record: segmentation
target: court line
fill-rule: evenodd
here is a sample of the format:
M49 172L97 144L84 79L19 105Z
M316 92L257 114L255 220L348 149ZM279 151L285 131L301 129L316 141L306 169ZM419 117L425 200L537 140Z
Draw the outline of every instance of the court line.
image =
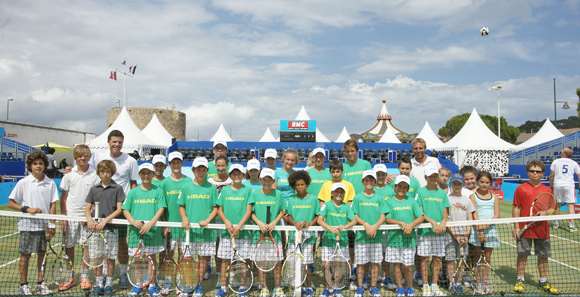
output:
M2 236L0 236L0 239L3 238L18 234L21 232L16 232L14 233Z
M11 261L4 264L0 265L0 269L4 267L12 264L15 263L15 262L20 260L20 258L18 258L16 259ZM53 246L59 246L63 244L60 243ZM32 253L31 256L36 254L37 253Z
M562 265L575 270L580 271L580 268L575 267L565 263L559 261L551 258L548 258L548 260ZM513 247L517 249L517 246L510 243L506 242L502 240L499 240L500 242L508 245ZM536 255L535 254L532 250L531 253L532 255Z
M580 242L578 241L573 240L566 238L551 234L550 233L550 237L555 237L559 239L568 241L578 244L580 244Z

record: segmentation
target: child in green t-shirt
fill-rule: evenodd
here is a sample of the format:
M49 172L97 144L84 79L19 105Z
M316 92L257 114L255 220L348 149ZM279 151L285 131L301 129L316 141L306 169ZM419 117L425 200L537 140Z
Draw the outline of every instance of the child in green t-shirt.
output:
M401 265L404 266L405 279L412 280L412 267L414 262L416 247L416 237L413 228L424 221L423 213L415 200L406 196L411 182L409 177L405 175L399 175L395 180L395 187L396 195L386 202L386 209L387 213L386 220L387 224L396 224L401 226L401 230L391 230L388 235L385 262L394 263L394 268L397 290L397 296L405 296L405 292L409 296L414 296L414 290L412 287L412 281L408 281L408 286L406 292L402 285L402 278Z
M164 172L167 167L166 163L167 161L166 157L163 155L158 154L158 155L153 156L152 161L152 163L155 169L154 176L151 183L157 186L160 186L161 182L165 179L164 174Z
M213 221L218 212L216 202L218 195L216 188L206 180L208 168L208 160L204 157L197 157L192 164L192 170L195 176L192 183L183 186L176 203L180 206L179 211L182 221L182 227L186 229L190 234L191 241L189 246L191 252L197 251L199 262L199 274L198 283L194 290L193 295L200 297L204 294L201 284L204 279L209 260L216 254L216 248L217 234L216 230L210 230L205 228L209 223ZM191 223L197 223L202 228L191 228ZM182 250L186 247L182 245Z
M324 274L327 279L326 283L327 287L320 297L330 297L332 294L335 297L343 297L340 289L331 290L334 289L328 285L332 283L330 267L326 265L333 253L336 242L336 235L340 235L340 239L339 243L342 253L348 261L350 260L348 248L348 237L347 232L342 230L350 228L357 223L356 218L349 204L343 202L346 189L345 185L341 183L334 183L331 189L332 200L323 204L318 213L317 223L329 231L324 231L322 243L322 265L326 270Z
M167 205L164 193L162 189L152 184L152 178L155 171L154 166L149 163L145 163L139 166L139 176L142 181L141 185L132 189L128 194L126 199L122 207L125 218L131 223L129 230L129 254L134 255L137 251L142 233L145 249L141 248L140 251L145 253L150 256L155 261L157 253L163 250L161 235L161 229L155 226L156 222L162 216ZM153 278L148 291L150 295L157 296L160 294L159 289L155 283L155 278ZM138 287L134 287L128 296L142 295L143 289ZM145 224L142 222L149 221Z
M311 226L317 223L317 214L320 207L317 196L310 194L307 190L311 182L310 175L305 171L295 171L288 177L289 185L295 190L296 194L290 197L287 208L288 219L288 223L295 226L298 231ZM302 247L302 251L305 258L305 264L310 265L314 263L313 248L316 238L311 230L310 232L304 232L302 238L303 242ZM311 269L308 269L306 282L307 288L304 293L306 297L312 297L314 290L312 287L311 274ZM291 232L288 247L288 251L293 251L295 248L295 232Z
M255 159L252 159L247 162L246 170L245 179L243 182L244 185L249 187L253 190L259 190L262 188L262 184L260 182L259 177L261 169L261 165L259 161Z
M313 196L318 197L320 191L323 184L333 179L329 169L324 167L324 163L326 160L325 150L321 148L315 148L312 152L312 158L315 166L305 171L311 176L311 182L308 187L308 193L312 194Z

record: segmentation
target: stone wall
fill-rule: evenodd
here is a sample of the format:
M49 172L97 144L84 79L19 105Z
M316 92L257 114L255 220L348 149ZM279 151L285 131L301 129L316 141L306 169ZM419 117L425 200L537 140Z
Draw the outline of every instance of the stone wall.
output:
M186 114L182 112L174 110L154 108L146 108L132 107L134 108L126 108L132 119L139 129L144 129L151 120L154 114L156 114L160 122L169 133L179 141L185 141L186 137ZM112 108L107 111L107 128L111 126L117 118L123 108Z

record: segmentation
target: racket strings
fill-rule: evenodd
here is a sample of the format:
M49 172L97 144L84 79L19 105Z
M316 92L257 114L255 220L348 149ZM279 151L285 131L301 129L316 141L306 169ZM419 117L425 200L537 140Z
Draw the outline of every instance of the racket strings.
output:
M555 209L556 205L556 201L554 197L550 194L548 193L544 193L539 196L534 203L532 210L533 214L536 214L543 211L549 211Z
M139 287L144 287L150 283L154 273L152 264L151 259L147 256L143 254L139 254L134 257L129 265L128 277L132 285Z
M83 260L89 267L94 268L102 266L106 259L107 252L107 244L105 239L98 234L92 234L87 240L83 248L82 254Z
M180 291L188 293L193 291L193 290L197 284L198 280L198 272L192 259L188 257L183 259L181 263L178 266L175 272L175 278L176 288Z
M253 280L253 274L249 266L245 262L241 261L234 261L230 266L228 270L228 284L231 290L236 293L239 293L241 288L243 292L247 292L251 287Z
M329 286L334 289L341 289L345 287L349 284L350 280L350 275L351 269L349 264L347 260L341 257L334 257L333 261L327 262L326 269L325 273L327 274L326 279Z
M303 256L299 254L291 254L287 259L282 270L282 275L284 283L288 286L294 286L296 278L295 279L298 263L300 263L300 273L301 277L300 284L302 284L306 277L307 271L307 265Z
M42 269L43 279L48 283L56 283L59 278L62 271L61 267L62 267L60 262L56 254L50 252L45 255L44 263Z
M269 271L273 269L278 262L278 250L275 244L272 240L268 239L264 239L258 243L255 249L255 255L254 259L257 268L263 271Z

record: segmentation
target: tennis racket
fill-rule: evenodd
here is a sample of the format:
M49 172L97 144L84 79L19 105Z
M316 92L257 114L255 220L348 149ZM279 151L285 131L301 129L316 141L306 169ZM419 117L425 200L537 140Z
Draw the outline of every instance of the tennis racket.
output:
M43 279L48 285L53 284L57 284L57 280L61 279L60 275L62 272L62 267L58 255L55 251L52 245L51 240L48 240L48 248L42 263L41 270L42 275ZM48 229L46 226L47 236L48 238Z
M264 272L268 272L274 269L278 261L279 254L278 251L278 247L272 236L271 231L270 232L264 232L257 243L254 251L254 255L253 259L255 264L258 269ZM267 213L266 224L269 224L271 219L270 206L267 206ZM266 238L266 233L270 234Z
M539 216L549 216L553 214L555 210L556 206L556 200L552 193L545 192L538 195L534 200L530 208L530 217ZM531 225L535 223L535 221L529 221L525 226L518 235L520 239L525 233Z
M328 287L332 288L336 290L340 290L349 285L351 273L351 267L349 262L342 252L340 245L340 235L336 235L336 245L334 251L332 255L326 263L324 268L325 272L325 279Z
M57 260L60 267L60 273L56 280L56 284L60 286L65 285L68 280L74 275L74 270L72 262L66 253L66 233L62 232L60 235L61 248L59 252ZM69 275L69 271L71 272Z
M154 263L151 257L146 254L146 249L144 243L143 236L140 232L140 239L139 244L137 250L131 259L129 263L127 268L128 278L132 286L139 288L144 288L148 286L152 281L155 276L155 268Z
M462 287L460 287L461 283L464 282L472 281L474 278L472 271L467 262L466 256L464 253L464 251L467 246L464 248L460 246L460 259L457 265L453 275L451 279L450 288L450 293L453 295L464 295L465 293ZM476 286L471 285L472 288Z
M303 231L300 230L294 234L297 238L297 243L295 248L293 252L287 258L284 263L282 267L282 278L285 284L290 287L300 288L306 279L307 273L307 267L306 260L302 253L301 246L302 235Z
M495 287L496 281L496 275L493 268L491 266L486 257L484 243L481 243L481 255L476 266L472 270L476 284L472 287L474 291L474 295L485 295L492 294Z
M101 266L105 263L108 252L108 245L106 239L103 234L95 229L89 235L85 240L82 246L82 254L83 262L91 268L96 268ZM95 226L97 226L100 220L99 215L99 202L94 202L94 214Z
M160 263L158 271L156 274L157 284L170 291L175 290L175 272L176 264L172 256L170 251L171 247L171 232L168 232L166 238L165 255L164 259Z
M177 266L175 270L175 281L177 290L183 293L188 294L192 293L197 285L199 281L199 269L198 265L194 262L190 248L190 230L185 230L186 235L185 236L186 245L183 252L183 256L181 260Z
M231 241L233 252L231 260L227 270L227 276L229 281L228 286L234 293L239 294L243 294L248 292L252 288L253 282L253 274L252 270L245 260L239 255L236 245L235 238L232 236Z

